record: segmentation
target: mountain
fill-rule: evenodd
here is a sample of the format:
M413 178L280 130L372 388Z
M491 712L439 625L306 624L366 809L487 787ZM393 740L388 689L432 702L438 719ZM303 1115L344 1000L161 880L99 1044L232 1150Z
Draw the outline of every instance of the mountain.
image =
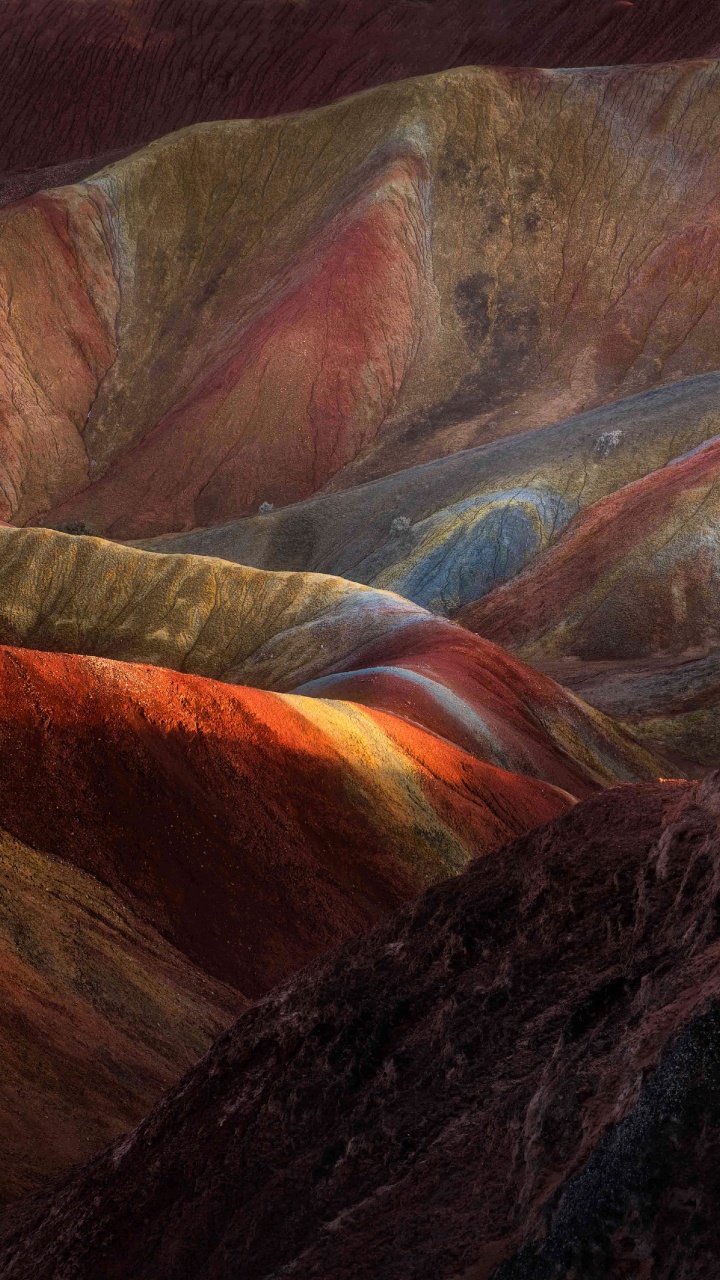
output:
M0 885L0 1280L93 1278L399 1280L716 1280L717 951L720 659L716 494L720 451L720 18L694 0L386 0L7 0L0 39Z
M291 569L332 573L400 594L440 614L455 613L514 576L557 538L575 514L720 434L720 375L713 373L675 382L543 427L401 471L393 475L223 525L139 542L146 549L209 555L265 569Z
M394 717L350 706L241 689L134 664L0 648L0 745L9 766L0 785L0 810L11 833L100 879L205 971L253 998L325 948L375 922L381 914L513 836L573 805L572 797L545 783L505 773Z
M101 1273L110 1280L205 1280L240 1273L249 1280L283 1276L336 1278L369 1274L387 1280L491 1280L642 1276L708 1280L717 1273L717 1173L720 992L717 959L717 919L719 780L715 775L700 784L654 784L603 793L430 890L367 934L316 963L250 1009L141 1125L59 1185L6 1212L0 1226L0 1275L75 1280Z
M579 796L602 785L655 777L665 768L608 719L498 648L396 596L323 575L260 571L200 556L156 554L119 546L103 540L36 529L0 529L0 643L36 650L57 651L145 663L267 690L308 694L315 699L346 699L398 715L492 764L539 777ZM228 691L205 685L206 697L228 698ZM281 715L281 701L268 699L267 716ZM302 699L306 717L323 713Z
M45 523L135 540L215 524L377 478L524 432L656 387L714 371L720 361L717 312L718 68L705 63L552 71L466 68L377 88L328 107L287 117L197 125L148 146L81 182L10 205L0 213L0 270L6 283L0 470L1 517L14 524Z

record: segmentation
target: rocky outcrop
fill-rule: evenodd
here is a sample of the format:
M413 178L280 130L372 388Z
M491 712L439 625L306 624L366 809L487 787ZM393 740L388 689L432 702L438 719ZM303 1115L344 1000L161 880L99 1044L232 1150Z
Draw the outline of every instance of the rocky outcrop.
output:
M544 1280L551 1277L677 1276L705 1280L715 1277L719 1243L716 1207L720 991L717 906L720 860L718 777L699 784L659 784L604 793L429 892L379 927L308 969L246 1013L144 1123L60 1186L6 1214L1 1229L0 1274L8 1280L82 1280L100 1272L110 1280L212 1280L236 1271L251 1280L281 1276L403 1280Z

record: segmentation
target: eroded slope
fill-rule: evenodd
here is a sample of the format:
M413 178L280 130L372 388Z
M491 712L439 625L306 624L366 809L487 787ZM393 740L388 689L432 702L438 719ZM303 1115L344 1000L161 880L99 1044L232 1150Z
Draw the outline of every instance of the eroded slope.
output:
M0 809L6 827L15 835L102 879L201 967L252 998L343 938L363 931L400 902L572 804L572 797L544 782L507 773L394 716L342 703L241 689L195 677L131 664L0 647L0 750L6 765L0 784Z
M2 1129L0 1200L13 1199L83 1159L146 1114L148 1109L201 1055L247 1003L237 992L210 977L171 945L120 897L66 859L55 859L0 831L0 1060L0 1122ZM4 733L4 770L13 771L16 759ZM47 808L41 834L43 851L59 841L47 832ZM42 785L34 792L42 806Z
M464 69L383 87L320 110L283 118L198 125L154 144L53 197L60 210L79 200L98 199L108 207L109 251L118 281L117 352L80 427L86 477L64 479L64 462L48 460L43 483L18 480L1 516L15 522L83 523L97 533L136 538L212 524L309 497L325 486L349 486L553 421L664 383L714 370L719 363L717 227L720 71L711 61L681 65L560 71ZM38 218L38 196L5 211L18 235ZM48 375L40 348L19 377L18 392ZM27 278L13 305L37 308L36 286ZM62 502L49 494L65 483L76 493ZM17 250L0 236L0 261ZM79 237L78 258L91 251Z

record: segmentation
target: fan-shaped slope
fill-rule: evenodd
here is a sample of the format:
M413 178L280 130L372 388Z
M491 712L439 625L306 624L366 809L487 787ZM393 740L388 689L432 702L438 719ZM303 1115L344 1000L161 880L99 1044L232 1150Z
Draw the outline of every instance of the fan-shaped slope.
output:
M676 784L624 789L597 797L429 892L373 931L308 969L247 1013L144 1123L56 1190L5 1215L0 1270L6 1279L75 1280L101 1271L109 1279L212 1280L236 1271L251 1280L278 1276L392 1280L531 1280L559 1276L651 1274L659 1280L713 1280L717 1270L716 1155L720 1132L720 973L716 912L720 857L718 777L697 788Z
M319 0L293 5L271 0L260 5L223 0L148 0L130 5L114 0L88 6L80 0L55 0L50 9L36 0L6 0L0 55L3 71L0 109L6 124L0 155L0 170L45 165L144 142L178 127L202 120L300 109L383 82L464 63L530 64L555 66L669 60L707 53L720 44L720 24L712 6L689 0L646 0L645 4L548 1L530 10L516 0L447 0L442 6L373 0Z
M15 1197L93 1153L146 1114L149 1107L199 1057L245 1005L240 995L195 967L118 896L66 860L54 859L0 831L0 1123L2 1130L0 1161L0 1201ZM3 772L6 780L16 758L7 746L8 732L3 733ZM54 818L44 810L45 836ZM43 783L36 790L36 803L43 805ZM48 837L41 847L58 846L57 837Z
M539 776L579 795L607 783L655 776L664 769L608 720L491 645L399 597L322 575L266 572L203 557L152 554L95 539L42 530L0 530L0 643L145 662L242 684L287 691L302 687L319 697L344 697L394 711L495 764ZM341 686L334 677L354 672Z
M77 407L68 438L74 465L51 455L24 476L22 429L1 517L17 523L85 524L95 532L134 539L212 524L309 497L328 485L345 488L720 366L717 229L720 72L713 61L683 65L562 71L464 69L383 87L316 111L277 119L199 125L171 136L52 196L58 216L87 201L102 207L103 245L90 227L74 235L71 271L84 280L88 254L117 289L113 358L93 392L65 391L39 336L24 337L11 379L15 403L31 402L34 383L51 383L62 412ZM17 278L7 311L8 343L17 341L18 317L35 315L38 334L46 324L42 290L50 270L33 246L43 197L31 197L0 216L0 270ZM69 303L65 326L75 326L84 295Z

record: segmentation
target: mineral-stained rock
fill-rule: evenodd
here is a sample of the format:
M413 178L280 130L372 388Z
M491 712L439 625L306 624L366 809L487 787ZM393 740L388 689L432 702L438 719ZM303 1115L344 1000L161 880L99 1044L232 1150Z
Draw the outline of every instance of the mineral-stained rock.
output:
M116 357L115 324L119 297L109 244L108 203L100 191L75 187L58 197L50 193L36 196L31 205L14 206L0 214L0 515L21 524L38 510L53 505L89 482L90 474L82 434L100 383Z
M439 613L454 613L512 577L555 540L573 515L628 484L651 473L720 433L720 375L713 373L676 382L525 433L435 460L353 488L326 493L261 516L138 543L151 550L211 555L264 569L289 569L332 573L396 592Z
M382 87L318 110L287 117L196 125L139 150L82 182L8 206L0 219L0 274L15 274L10 316L36 316L13 374L14 404L32 406L35 383L50 387L58 412L72 417L72 457L32 454L38 430L30 416L18 438L0 516L15 523L84 524L98 534L133 540L215 524L308 498L327 486L343 489L556 421L666 383L715 371L720 364L720 260L715 212L720 186L720 69L711 61L686 64L552 71L465 68ZM77 206L102 208L103 244L90 226L74 235L70 275L112 270L112 351L94 354L82 393L55 367L56 340L45 351L46 295L59 289L55 267L32 247L49 199L60 224ZM77 330L87 300L60 288L67 319L51 331ZM540 505L550 522L566 518L551 491ZM518 514L522 527L535 519L529 509ZM412 563L403 578L413 590Z
M58 1187L6 1212L0 1230L2 1280L157 1280L218 1280L234 1273L253 1280L286 1276L346 1280L552 1280L653 1276L653 1280L715 1280L720 1239L717 1206L717 1153L720 1136L720 968L717 905L720 882L720 780L716 776L699 784L656 784L604 793L428 892L373 931L307 969L246 1013L141 1125Z
M575 517L559 540L514 580L459 612L462 623L505 646L531 662L545 663L559 680L565 675L582 693L595 684L601 706L642 729L645 737L690 759L720 763L720 743L715 726L719 695L716 651L720 642L720 560L717 527L719 514L720 440L716 438L669 465L624 488Z
M152 554L93 538L36 529L0 529L0 643L150 663L240 684L287 692L299 689L318 698L346 698L403 716L492 764L540 777L578 796L615 781L643 780L668 771L609 720L493 645L399 597L324 575L266 572L200 556Z

